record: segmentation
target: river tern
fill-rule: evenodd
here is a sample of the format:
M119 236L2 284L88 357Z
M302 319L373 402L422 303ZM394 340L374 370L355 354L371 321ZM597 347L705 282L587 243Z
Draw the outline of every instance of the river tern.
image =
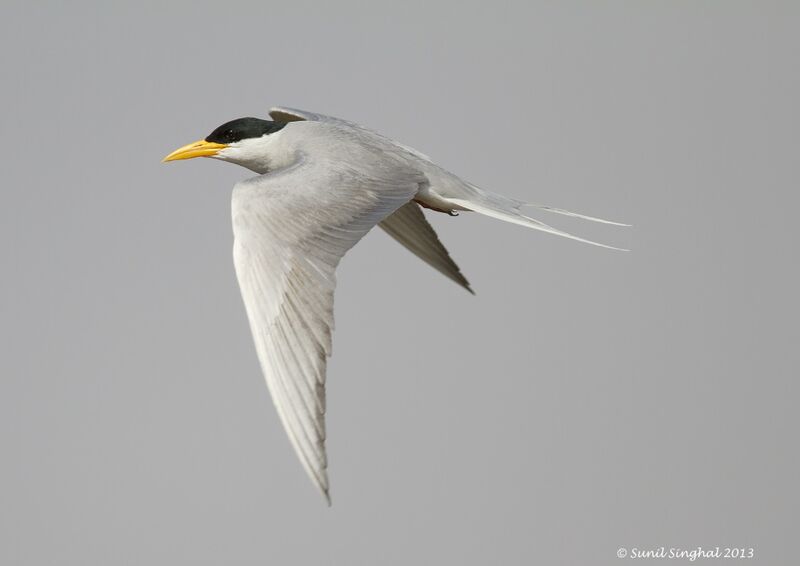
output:
M279 416L294 449L310 479L330 503L325 442L325 394L326 360L330 356L336 267L345 253L376 225L424 261L472 293L470 285L426 219L422 208L453 215L463 212L475 212L529 228L599 246L611 247L563 232L521 212L526 207L607 224L626 225L547 206L522 202L485 191L433 163L426 155L351 122L311 112L279 107L270 110L271 119L241 118L222 124L204 139L181 147L165 157L164 161L206 157L238 164L258 174L235 185L232 196L233 252L235 269L261 368Z

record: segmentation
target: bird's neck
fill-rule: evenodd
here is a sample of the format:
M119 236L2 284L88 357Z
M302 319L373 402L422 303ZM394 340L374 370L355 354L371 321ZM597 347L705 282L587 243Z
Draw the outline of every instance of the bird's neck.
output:
M244 142L236 151L223 156L225 160L239 165L259 174L264 174L292 165L297 159L297 152L293 144L286 140L282 143L277 143L280 132L257 140Z

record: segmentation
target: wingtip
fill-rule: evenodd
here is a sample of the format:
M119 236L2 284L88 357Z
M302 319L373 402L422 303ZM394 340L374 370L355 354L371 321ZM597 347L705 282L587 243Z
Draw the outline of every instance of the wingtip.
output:
M461 276L457 279L453 278L454 281L461 287L474 296L476 293L472 288L469 282Z
M330 485L328 480L327 471L327 463L322 470L323 480L315 484L322 495L328 508L331 507L332 503L330 492Z

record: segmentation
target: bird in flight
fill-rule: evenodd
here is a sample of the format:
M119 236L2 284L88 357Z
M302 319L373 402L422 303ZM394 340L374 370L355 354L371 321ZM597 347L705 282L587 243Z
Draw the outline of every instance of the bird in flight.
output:
M425 217L422 208L452 215L469 211L574 240L611 248L556 229L521 212L524 207L609 224L626 225L543 205L526 203L482 190L432 162L426 155L349 121L310 112L278 107L268 112L272 120L241 118L222 124L204 139L184 146L164 157L164 162L206 156L240 165L258 174L235 185L232 196L233 252L235 269L259 361L280 420L305 471L330 504L325 443L325 396L326 360L330 356L336 267L346 252L377 225L413 253L471 293L472 289Z

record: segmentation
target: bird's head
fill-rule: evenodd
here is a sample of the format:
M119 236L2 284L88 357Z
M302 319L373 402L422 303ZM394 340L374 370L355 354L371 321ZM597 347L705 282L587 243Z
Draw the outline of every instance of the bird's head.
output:
M286 126L287 122L265 120L251 117L246 117L233 120L218 127L204 139L181 147L164 157L163 162L201 157L209 157L238 164L259 173L263 173L272 168L270 147L274 144L277 137L276 133Z

